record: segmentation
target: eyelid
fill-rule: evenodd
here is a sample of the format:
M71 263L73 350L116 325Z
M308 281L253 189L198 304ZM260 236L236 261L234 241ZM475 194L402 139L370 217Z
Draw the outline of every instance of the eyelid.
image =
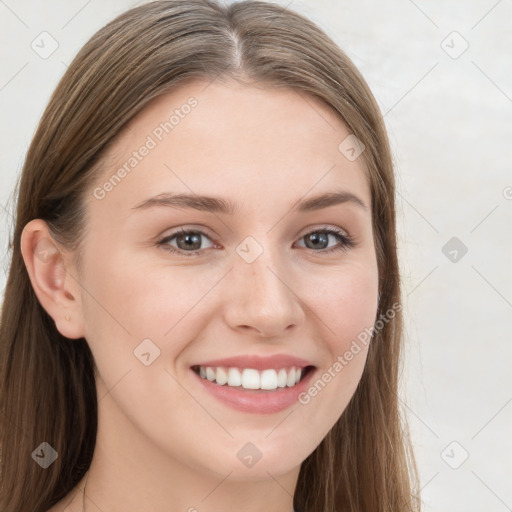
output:
M180 226L180 228L175 230L168 234L157 237L156 244L158 246L165 246L169 252L175 252L181 254L189 255L193 255L197 253L203 253L207 250L205 248L193 251L184 251L173 247L168 245L168 242L172 239L181 234L194 233L198 234L207 238L211 241L212 248L218 247L218 245L215 241L215 237L211 236L206 228L202 227L198 228L193 226L188 226L186 227ZM168 249L169 246L172 249Z
M340 251L346 251L357 246L359 241L346 230L337 226L324 225L323 227L310 227L298 237L298 240L302 240L306 236L312 233L319 232L323 232L337 237L341 239L340 244L330 248L317 251L310 249L313 253L326 254L334 253Z
M214 237L210 236L207 229L203 227L197 228L193 226L181 227L165 236L161 235L158 239L156 245L171 253L186 256L184 257L204 254L208 250L219 246L215 241ZM342 251L346 251L358 245L358 241L345 229L340 227L326 224L327 225L314 225L304 228L293 238L299 241L308 235L317 232L325 232L331 235L339 237L341 239L337 245L333 247L316 251L314 249L306 248L314 253L323 254L327 254ZM170 246L168 242L179 234L186 234L190 232L195 233L210 239L212 247L200 249L192 251L187 251Z
M308 226L299 231L295 238L301 238L308 234L312 232L332 229L333 230L338 231L345 235L348 238L352 238L351 234L345 229L335 225L327 224L314 224L309 226Z
M196 233L200 233L205 236L209 238L213 241L217 236L209 229L204 226L200 225L181 225L174 228L169 228L164 231L155 238L157 242L163 239L169 238L182 233L192 232Z

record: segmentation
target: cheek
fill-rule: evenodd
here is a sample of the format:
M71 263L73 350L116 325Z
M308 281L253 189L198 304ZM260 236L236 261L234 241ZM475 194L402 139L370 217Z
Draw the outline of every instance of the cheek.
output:
M86 317L86 335L100 370L103 359L108 361L108 371L113 378L134 361L134 350L146 339L152 340L167 362L173 361L186 347L186 340L194 338L211 318L211 307L219 301L214 297L221 291L215 287L224 275L222 269L201 271L194 265L163 268L139 261L134 257L126 257L113 251L109 258L102 258L102 264L93 263L87 276L87 291L84 295L84 313ZM305 311L307 327L322 332L322 346L317 348L323 353L323 362L332 362L349 349L352 341L374 322L377 305L378 280L375 261L368 255L364 258L348 258L346 263L337 267L302 269L290 281L295 282L294 290L307 307Z
M317 374L306 391L299 398L299 403L307 409L311 428L320 439L326 435L345 410L357 387L364 369L370 342L370 327L374 324L377 310L378 276L376 265L351 264L338 271L327 279L323 275L321 292L311 301L310 306L321 320L325 356L322 360L322 367L317 370Z
M227 269L190 266L156 266L150 262L113 254L101 264L94 263L87 281L88 293L84 293L86 316L86 337L91 347L100 374L109 392L103 406L113 408L112 399L127 418L167 453L172 453L187 463L200 467L211 463L204 460L215 460L215 466L227 471L232 469L225 460L225 453L237 453L239 440L226 439L214 421L208 423L217 441L208 446L208 458L198 441L205 433L197 426L205 424L205 410L179 382L180 372L174 377L175 363L191 341L209 329L208 322L219 320L218 312L233 305L229 291L221 281ZM362 349L339 373L334 366L338 357L345 354L358 334L373 323L376 311L377 275L371 259L364 261L355 259L335 268L312 266L309 272L303 267L285 281L293 282L298 301L304 304L305 330L319 340L317 349L322 362L318 376L325 385L314 388L308 404L297 404L293 422L285 422L271 439L259 441L267 448L271 464L287 463L281 454L293 452L296 436L301 435L303 445L296 458L305 458L328 432L345 409L357 386L366 358L367 348ZM160 353L149 366L144 366L133 352L146 339L151 339ZM244 439L251 430L260 435L257 427L228 423L231 430L241 429ZM326 384L330 368L334 375ZM182 421L176 422L177 410ZM155 349L149 344L149 352Z
M104 381L115 380L134 363L140 364L134 353L142 342L149 339L155 346L154 351L159 354L155 361L158 366L169 366L182 350L186 347L186 343L201 327L200 323L202 316L198 313L207 301L201 304L206 295L211 300L209 292L222 275L202 273L192 266L163 268L146 263L138 262L136 258L124 258L120 255L113 254L107 258L102 258L102 264L91 266L87 276L87 292L82 293L86 336Z
M373 325L377 310L378 278L377 265L357 263L351 263L326 276L322 274L315 286L319 292L313 300L312 306L319 317L323 322L325 329L325 336L332 355L346 351L353 339L365 329Z

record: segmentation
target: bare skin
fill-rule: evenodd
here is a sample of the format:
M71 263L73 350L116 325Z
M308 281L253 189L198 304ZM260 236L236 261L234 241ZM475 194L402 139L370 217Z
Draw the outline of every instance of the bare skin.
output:
M327 372L363 330L374 324L377 308L378 274L372 229L371 198L361 157L351 162L337 147L351 133L337 115L315 98L292 91L242 85L233 81L210 83L197 80L153 101L133 120L107 154L108 167L86 198L89 217L82 273L73 264L72 255L53 241L43 220L36 219L26 226L22 238L22 253L37 297L69 342L84 336L91 348L98 370L99 427L96 447L83 496L84 478L51 512L87 511L160 512L178 511L225 512L229 510L291 512L301 463L312 453L344 411L360 380L369 347L363 348L308 404L296 403L282 411L268 414L243 413L220 402L207 391L190 367L200 361L249 354L263 355L286 354L306 359L315 367L315 381ZM134 210L142 201L165 192L217 196L236 203L238 211L235 215L161 206ZM367 208L352 200L306 212L292 210L293 204L323 193L342 191L355 195ZM147 154L114 186L104 185L135 151ZM161 351L147 367L133 352L147 338ZM189 112L159 141L154 130L177 109ZM249 468L236 455L249 442L258 448L262 458ZM198 249L189 250L178 237L157 243L182 229L196 231ZM354 247L343 247L342 240L323 230L336 228L356 241ZM240 246L262 253L250 264L236 249ZM156 143L154 149L138 151L150 135ZM325 243L312 246L310 234L323 235ZM198 100L195 108L182 109L191 96ZM49 252L44 261L36 255L43 248Z

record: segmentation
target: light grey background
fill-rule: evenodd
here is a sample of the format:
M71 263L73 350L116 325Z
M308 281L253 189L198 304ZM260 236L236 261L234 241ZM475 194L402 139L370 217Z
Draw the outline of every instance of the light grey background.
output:
M321 0L313 1L278 1L304 14L320 25L351 57L370 84L385 116L397 168L400 248L403 277L407 349L402 381L402 402L409 420L421 475L425 511L512 511L511 462L512 387L510 378L512 317L511 233L512 203L511 143L512 139L512 4L510 0L434 1ZM75 53L97 29L121 12L142 2L86 0L56 1L0 0L1 59L0 90L1 119L0 154L0 245L4 270L0 278L0 286L4 289L14 184L23 164L25 152L52 91ZM45 30L59 43L55 53L44 59L30 47ZM458 239L443 252L442 248L454 237Z

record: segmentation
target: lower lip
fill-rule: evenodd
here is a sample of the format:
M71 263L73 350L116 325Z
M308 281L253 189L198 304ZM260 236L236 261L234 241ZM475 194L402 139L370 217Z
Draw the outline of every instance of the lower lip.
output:
M194 371L190 370L203 386L209 392L221 402L236 410L249 413L264 414L271 414L279 412L286 409L298 401L298 396L305 391L311 378L315 372L315 368L311 368L301 381L292 387L278 388L274 390L248 390L238 387L233 387L225 385L219 385L206 379L202 378Z

